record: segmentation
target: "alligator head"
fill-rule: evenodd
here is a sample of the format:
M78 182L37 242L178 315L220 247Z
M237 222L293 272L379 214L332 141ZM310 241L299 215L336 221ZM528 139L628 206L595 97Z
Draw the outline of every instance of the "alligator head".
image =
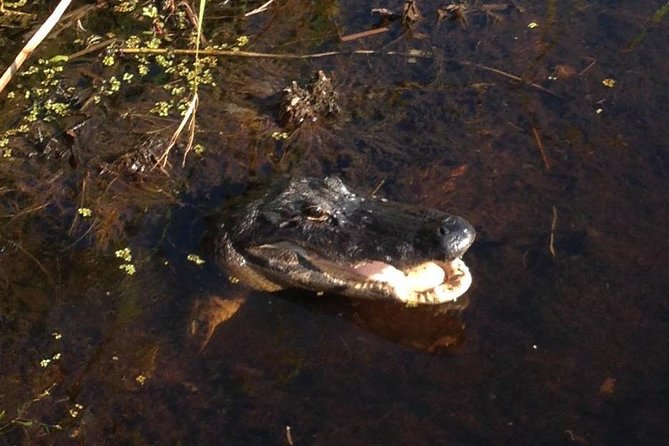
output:
M411 303L441 303L455 300L470 288L471 276L461 257L475 240L475 230L465 219L441 211L362 196L350 190L337 176L324 178L282 178L265 189L252 191L230 209L220 227L217 249L223 267L234 277L257 289L275 291L286 288L298 288L370 299L388 299Z

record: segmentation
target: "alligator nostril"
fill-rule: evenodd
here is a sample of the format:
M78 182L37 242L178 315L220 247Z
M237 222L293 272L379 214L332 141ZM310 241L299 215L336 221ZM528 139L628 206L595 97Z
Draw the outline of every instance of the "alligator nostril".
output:
M459 257L465 253L474 240L475 236L475 230L468 221L460 217L450 215L441 220L436 231L440 239L440 243L447 254L447 257L452 258Z
M437 231L440 236L447 236L461 232L467 224L461 218L454 216L448 216L441 221Z

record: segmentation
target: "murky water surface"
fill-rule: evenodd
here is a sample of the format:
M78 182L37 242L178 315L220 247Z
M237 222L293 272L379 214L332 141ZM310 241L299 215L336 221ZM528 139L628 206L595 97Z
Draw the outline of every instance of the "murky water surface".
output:
M165 94L156 71L151 82L138 82L105 99L55 123L35 124L29 136L12 140L12 152L0 161L0 444L282 444L339 445L418 444L664 444L668 435L669 317L668 248L669 113L666 4L659 0L471 3L459 20L437 19L446 2L419 1L422 19L408 29L391 20L386 32L341 43L338 36L372 29L379 21L371 6L402 10L402 2L304 2L285 0L246 20L237 17L264 2L249 2L236 9L212 1L207 12L211 40L250 36L249 51L300 54L339 50L343 55L303 60L225 58L213 74L217 86L202 86L196 138L205 152L190 154L182 168L183 145L176 147L167 169L130 173L144 162L131 151L168 140L180 119L147 114ZM465 258L474 275L468 308L455 317L431 308L388 307L292 292L272 296L230 283L216 265L207 236L207 216L253 181L282 171L294 175L338 174L358 190L394 199L452 211L470 219L480 236ZM283 142L275 141L281 90L295 80L304 83L319 69L332 74L339 96L340 114L305 125ZM204 350L188 336L197 303L210 296L244 304L216 330ZM68 63L64 75L85 93L104 72L97 52ZM103 7L81 16L82 27L100 32L125 25ZM14 126L27 111L13 107L3 92L0 131ZM0 30L14 55L22 36L8 23ZM74 34L64 31L54 51L37 57L66 53ZM203 265L187 260L189 253L201 256ZM130 276L119 265L134 265L136 273ZM376 50L374 55L351 54L352 50ZM129 247L130 259L114 252ZM3 68L12 59L3 51Z

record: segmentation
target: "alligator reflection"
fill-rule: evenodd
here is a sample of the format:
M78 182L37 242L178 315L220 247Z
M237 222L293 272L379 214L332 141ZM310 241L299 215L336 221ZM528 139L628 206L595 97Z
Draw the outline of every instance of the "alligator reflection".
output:
M405 304L388 301L364 301L336 296L324 296L315 300L313 294L289 292L283 292L281 297L305 306L314 312L321 312L334 315L339 315L361 328L390 341L433 353L455 353L465 339L465 326L459 314L470 304L467 295L461 297L456 301L435 305L420 305L408 308Z
M461 311L469 305L469 297L463 296L456 301L438 305L422 305L410 307L400 303L388 301L365 301L333 295L318 296L306 291L291 290L276 293L281 299L303 307L312 312L342 317L363 329L390 341L432 353L455 353L465 339L464 323L460 318ZM201 352L208 347L218 328L236 314L246 300L243 296L231 299L215 296L198 301L194 307L189 327L189 335Z

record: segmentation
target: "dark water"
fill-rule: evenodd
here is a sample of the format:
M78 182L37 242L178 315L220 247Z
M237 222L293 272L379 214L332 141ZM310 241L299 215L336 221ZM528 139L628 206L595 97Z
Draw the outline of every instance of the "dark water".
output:
M202 87L197 138L205 147L203 155L191 155L183 169L178 148L168 177L157 171L138 179L100 175L99 166L156 134L169 137L179 120L153 118L145 113L161 95L161 85L138 85L86 112L90 122L68 145L75 155L28 156L31 139L16 141L12 158L0 159L0 415L0 444L267 444L271 445L486 444L667 444L669 412L668 183L669 167L667 20L662 15L663 1L509 2L485 12L473 1L464 23L436 19L441 2L418 2L423 18L410 32L394 21L387 33L339 44L338 36L369 29L378 21L370 7L401 8L402 3L304 2L286 0L245 21L230 18L239 12L212 1L209 17L220 38L241 33L251 35L250 51L306 54L334 50L422 51L430 57L347 55L302 61L226 59L216 71L217 87ZM383 308L288 292L276 297L229 283L216 266L205 237L206 216L256 178L279 172L307 175L337 174L361 191L372 192L381 182L380 196L456 212L475 224L480 237L465 259L475 276L467 309L454 320L435 309ZM281 89L293 80L306 81L318 69L334 75L342 113L303 127L282 145L273 140ZM187 335L195 302L212 295L247 301L215 333L202 353ZM85 17L83 25L101 30L116 25L103 9ZM130 246L137 274L124 274L114 251ZM4 130L18 119L5 101L0 117ZM94 55L73 65L83 70L96 66ZM77 215L77 208L90 207L95 215L88 220ZM192 252L206 261L201 267L185 259ZM69 79L84 76L72 68ZM262 4L251 1L244 12Z

